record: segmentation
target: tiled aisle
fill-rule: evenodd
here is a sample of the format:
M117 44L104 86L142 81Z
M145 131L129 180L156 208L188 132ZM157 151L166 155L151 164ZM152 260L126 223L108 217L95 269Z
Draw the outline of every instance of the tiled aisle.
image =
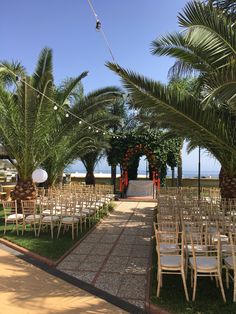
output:
M58 265L58 269L84 281L125 300L141 308L145 307L145 297L147 281L147 272L149 259L153 219L155 203L141 202L119 202L113 212L86 237L72 253L68 256Z

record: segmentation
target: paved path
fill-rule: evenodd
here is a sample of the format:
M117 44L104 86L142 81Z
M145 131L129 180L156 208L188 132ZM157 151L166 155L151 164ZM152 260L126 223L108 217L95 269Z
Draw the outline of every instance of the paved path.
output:
M0 245L0 313L3 314L7 313L12 314L77 314L81 313L96 314L119 314L128 313L119 308L72 285L60 279L49 274L16 256L5 249L4 246Z
M58 269L122 299L139 307L144 309L145 303L145 294L147 290L147 273L151 248L151 241L153 219L155 203L135 201L133 202L118 202L115 210L98 225L77 247L77 248L58 265Z

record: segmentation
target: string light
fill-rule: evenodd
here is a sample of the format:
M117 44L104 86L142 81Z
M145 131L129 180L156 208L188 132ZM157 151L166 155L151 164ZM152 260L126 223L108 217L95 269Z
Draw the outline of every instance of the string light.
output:
M35 97L39 98L41 96L50 101L54 105L53 109L56 111L57 111L59 107L61 110L66 111L66 115L64 116L69 117L69 115L70 115L79 120L79 124L85 123L85 124L90 126L88 127L91 131L92 128L88 122L75 114L67 109L63 108L63 106L62 106L53 100L45 94L31 85L25 80L17 75L10 69L2 63L0 61L0 66L1 66L8 70L9 72L10 73L14 75L17 84L18 86L18 83L22 82L37 93L37 96ZM99 133L100 130L103 134L104 135L107 133L102 129L100 129L96 128ZM109 136L113 136L112 135L108 133Z
M101 23L98 19L96 22L96 30L99 31L100 31L101 27Z
M87 0L88 3L95 18L96 22L96 30L101 32L102 35L109 52L113 61L115 62L115 58L112 50L106 35L102 27L101 28L101 23L96 12L95 11L95 10L90 0Z

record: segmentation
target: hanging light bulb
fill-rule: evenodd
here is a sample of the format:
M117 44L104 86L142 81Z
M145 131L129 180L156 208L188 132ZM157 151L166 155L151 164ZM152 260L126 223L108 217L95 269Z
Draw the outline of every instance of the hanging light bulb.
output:
M65 116L68 118L69 116L69 114L67 112Z
M96 133L100 132L98 131L100 130L96 130Z
M88 128L90 131L91 127L91 126L89 126Z
M80 119L79 124L82 124L82 121Z
M106 135L106 132L103 132L103 135Z
M55 105L53 108L55 111L59 108Z
M101 27L101 23L97 18L96 25L96 30L99 31L100 31Z

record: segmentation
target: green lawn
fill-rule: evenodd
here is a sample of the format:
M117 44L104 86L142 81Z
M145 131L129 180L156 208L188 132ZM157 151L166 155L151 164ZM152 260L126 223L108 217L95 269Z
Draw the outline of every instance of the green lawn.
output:
M233 297L233 285L231 280L230 285L230 289L227 289L225 283L225 275L223 274L224 285L227 302L226 305L223 301L221 294L220 289L216 287L215 281L205 277L198 279L196 298L196 302L186 302L181 276L179 275L164 275L163 286L161 289L160 298L156 298L156 289L157 283L156 278L157 266L157 259L155 251L155 245L154 243L153 254L153 261L151 295L151 302L169 311L174 314L236 314L236 303L232 303ZM190 284L190 274L188 277L188 289L190 300L192 296L192 290Z
M17 237L15 230L12 230L12 225L8 225L8 229L5 236L3 233L4 227L4 222L3 211L4 210L0 209L0 237L1 237L40 255L48 258L54 261L58 260L65 253L80 239L89 231L89 225L81 234L79 231L79 237L74 240L71 239L71 229L63 235L62 231L59 239L56 238L57 233L57 229L55 229L54 234L55 236L53 240L51 239L50 230L42 232L41 233L39 238L34 236L34 232L30 231L28 228L22 237L21 233ZM114 207L114 204L110 203L102 212L103 218L107 213L107 211L111 211ZM97 217L91 224L90 229L100 220ZM21 227L19 227L19 228L21 232Z

